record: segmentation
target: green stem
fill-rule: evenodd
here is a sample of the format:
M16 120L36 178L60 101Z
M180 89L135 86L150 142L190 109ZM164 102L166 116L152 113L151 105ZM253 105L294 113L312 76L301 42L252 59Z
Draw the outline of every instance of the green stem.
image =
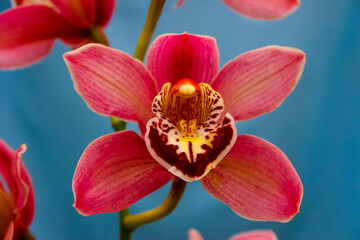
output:
M127 123L126 122L119 119L113 116L110 116L110 120L112 128L113 128L114 132L125 130L126 128Z
M183 194L185 190L186 186L186 182L180 179L174 179L170 191L167 197L163 203L158 207L148 211L135 215L129 215L123 218L123 223L128 230L132 232L141 226L158 220L168 215L175 209Z
M130 240L131 238L131 231L125 227L124 220L128 215L129 217L129 212L128 208L125 209L119 212L119 225L120 229L119 240Z
M149 8L148 13L144 27L138 40L138 42L135 50L134 57L142 61L143 61L148 47L151 39L162 11L164 5L166 1L167 0L152 0Z
M97 43L102 44L106 46L110 46L110 44L106 35L103 31L102 27L100 26L95 26L91 29L90 38L95 42L93 43Z

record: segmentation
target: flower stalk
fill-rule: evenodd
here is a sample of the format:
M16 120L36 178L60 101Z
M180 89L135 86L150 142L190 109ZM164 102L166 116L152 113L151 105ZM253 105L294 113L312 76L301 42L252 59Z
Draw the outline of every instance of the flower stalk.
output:
M103 30L101 26L94 26L91 30L90 34L90 38L96 43L102 44L106 46L110 46L110 44L106 35Z
M143 61L148 47L161 14L164 5L166 1L167 0L152 0L150 4L145 24L140 36L135 50L134 57L142 61Z
M139 214L126 216L123 220L123 223L127 229L133 232L135 230L139 227L146 224L159 220L164 217L168 215L175 209L183 194L185 190L186 186L186 182L178 178L173 180L171 188L169 193L167 197L163 203L156 208Z

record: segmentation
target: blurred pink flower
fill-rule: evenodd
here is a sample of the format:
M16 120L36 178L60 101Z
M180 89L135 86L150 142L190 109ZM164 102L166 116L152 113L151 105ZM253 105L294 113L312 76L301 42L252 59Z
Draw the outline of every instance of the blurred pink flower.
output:
M59 38L66 44L72 47L77 47L92 41L89 37L94 27L103 27L108 23L114 9L116 0L15 0L13 3L14 7L5 11L0 14L0 69L14 69L28 66L39 61L49 54L56 39Z
M277 238L274 232L270 230L255 230L257 231L252 231L240 233L235 235L228 239L229 240L277 240ZM190 229L188 232L188 236L189 236L188 240L204 240L200 233L195 229Z
M10 148L4 141L0 139L0 179L5 181L7 189L2 181L0 181L0 239L9 240L13 240L20 239L28 228L32 221L34 213L34 196L33 189L30 177L25 167L21 161L21 154L26 151L26 145L21 145L19 149L15 151ZM10 190L8 193L6 189Z
M270 20L275 20L283 18L287 16L296 10L297 10L300 4L300 0L222 0L227 6L236 12L244 16L255 19ZM179 0L176 6L178 7L182 5L186 0Z
M123 52L97 44L90 44L65 54L64 58L74 82L75 88L93 111L106 116L115 116L126 121L138 121L142 138L132 131L117 132L100 137L87 147L80 159L74 175L73 186L76 209L83 215L120 211L164 185L176 176L186 181L201 180L201 184L209 193L229 206L238 214L248 219L287 222L298 212L302 196L302 184L295 170L283 152L275 146L260 138L246 134L237 136L234 122L249 119L276 109L292 91L300 78L305 62L305 54L300 50L286 47L270 46L247 52L230 61L219 71L219 55L215 38L184 33L160 35L151 45L147 57L147 66Z

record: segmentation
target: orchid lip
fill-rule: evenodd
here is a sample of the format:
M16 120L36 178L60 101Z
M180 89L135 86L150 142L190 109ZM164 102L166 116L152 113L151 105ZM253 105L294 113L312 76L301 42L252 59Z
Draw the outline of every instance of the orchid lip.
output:
M163 166L175 175L186 181L192 181L201 179L203 177L221 161L234 144L236 139L236 131L234 120L230 114L222 114L224 108L224 104L220 94L215 91L208 85L204 83L197 84L190 79L183 79L171 87L170 83L165 84L159 94L155 97L152 107L153 112L156 116L148 121L147 126L147 131L145 135L145 141L148 149L152 156Z

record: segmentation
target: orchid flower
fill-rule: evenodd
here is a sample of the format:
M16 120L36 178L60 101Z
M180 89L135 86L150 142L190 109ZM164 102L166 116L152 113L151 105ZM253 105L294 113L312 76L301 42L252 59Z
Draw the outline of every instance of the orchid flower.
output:
M251 231L237 234L228 239L229 240L277 240L277 238L274 232L270 230L258 230L256 231ZM200 233L195 229L190 229L188 232L188 236L189 236L188 240L204 240Z
M139 125L141 137L131 130L108 134L93 141L85 150L78 163L73 179L74 205L78 212L85 215L119 211L128 207L140 199L161 187L176 177L186 181L200 180L204 188L213 196L226 204L239 215L251 220L267 220L287 222L298 212L302 196L302 184L297 173L284 153L274 145L260 138L245 134L237 136L234 122L246 120L271 111L278 107L292 91L300 78L305 62L305 54L300 50L287 47L269 46L244 53L229 62L219 71L219 55L215 38L186 34L167 34L157 37L150 47L147 56L147 67L124 52L97 44L89 44L63 55L77 91L83 97L89 108L101 115L114 116L126 121L136 121Z
M28 66L39 61L49 54L56 39L60 39L67 45L74 48L95 40L92 35L95 28L98 32L102 27L106 26L110 19L115 5L116 0L15 0L12 2L14 7L5 11L0 14L0 69L14 69Z
M21 239L27 231L32 221L34 213L34 196L33 189L30 177L24 165L21 160L21 154L26 151L26 145L21 145L19 149L15 151L10 148L4 141L0 139L0 239L9 240ZM7 188L5 186L2 179L6 182ZM9 188L9 192L5 191Z
M236 12L240 14L249 18L255 19L270 20L275 20L283 18L287 16L296 10L297 10L300 4L300 0L222 0L227 6ZM182 5L186 0L179 0L176 6L178 7Z

